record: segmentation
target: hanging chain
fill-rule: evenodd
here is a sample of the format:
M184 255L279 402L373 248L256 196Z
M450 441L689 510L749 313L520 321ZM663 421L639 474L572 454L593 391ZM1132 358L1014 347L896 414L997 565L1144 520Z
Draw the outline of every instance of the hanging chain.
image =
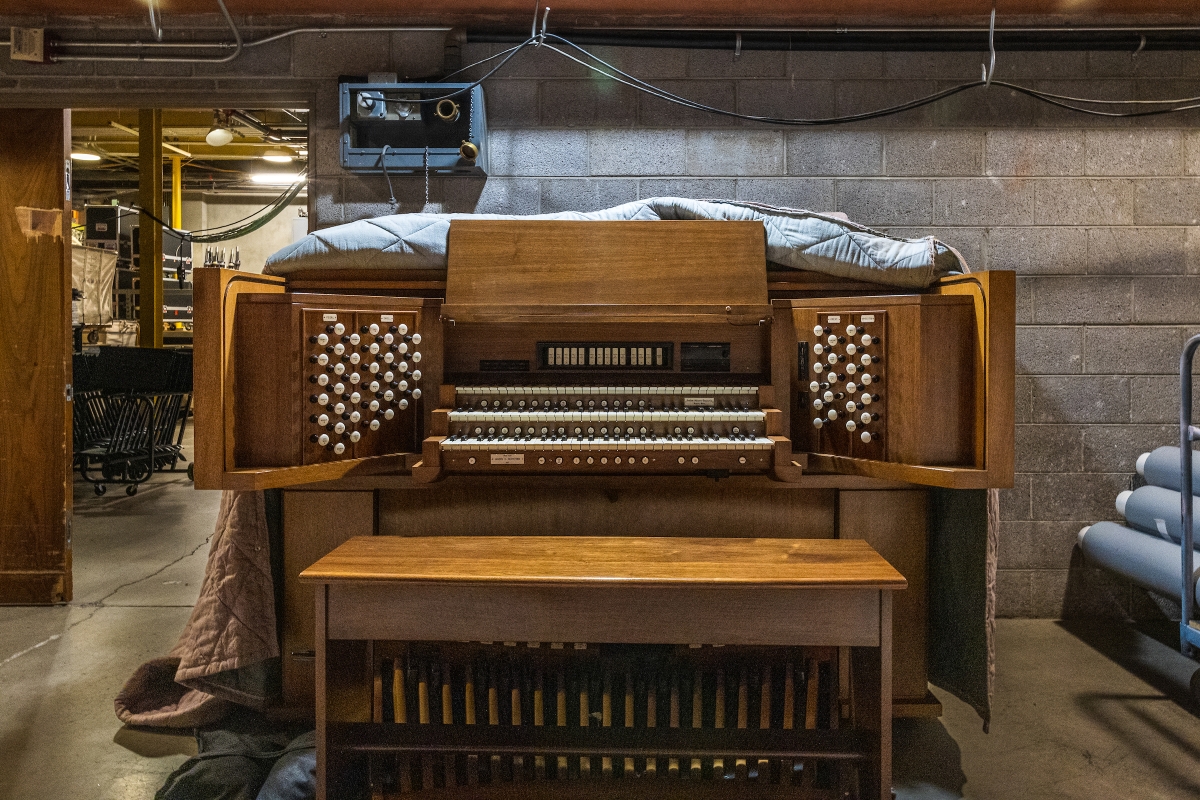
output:
M429 147L427 144L424 151L425 186L425 209L428 209L429 205L429 191L430 181L429 158Z

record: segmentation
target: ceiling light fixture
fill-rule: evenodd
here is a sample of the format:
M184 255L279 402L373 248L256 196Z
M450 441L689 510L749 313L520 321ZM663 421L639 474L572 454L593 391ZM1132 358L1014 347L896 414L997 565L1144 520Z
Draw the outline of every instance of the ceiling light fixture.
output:
M96 162L101 160L101 156L95 153L86 151L76 150L71 153L71 159L76 161L91 162Z
M263 159L269 162L276 163L289 163L293 161L293 157L291 153L278 148L274 148L262 155Z
M221 147L230 143L233 139L233 133L229 128L228 118L223 116L220 111L214 111L213 125L204 140L211 146L216 147Z
M250 176L251 182L256 184L271 185L290 185L304 181L304 175L297 173L257 173Z

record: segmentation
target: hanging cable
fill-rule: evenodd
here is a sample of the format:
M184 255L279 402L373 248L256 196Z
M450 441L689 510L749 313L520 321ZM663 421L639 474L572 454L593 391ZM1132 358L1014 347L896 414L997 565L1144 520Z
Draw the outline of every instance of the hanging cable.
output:
M386 143L381 150L379 161L381 167L389 190L389 203L393 212L397 210L399 205L395 197L394 192L386 164L386 156L391 146Z

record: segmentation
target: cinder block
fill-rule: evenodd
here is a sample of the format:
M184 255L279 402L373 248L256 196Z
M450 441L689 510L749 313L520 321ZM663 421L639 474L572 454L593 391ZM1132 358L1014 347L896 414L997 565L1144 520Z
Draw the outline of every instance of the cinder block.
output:
M1069 473L1065 474L1041 474L1032 476L1033 498L1033 512L1035 523L1052 520L1094 521L1118 518L1114 504L1116 495L1130 487L1130 476L1122 473Z
M1013 179L980 178L976 179L949 179L935 181L933 185L933 207L935 224L952 225L1031 225L1036 223L1034 184L1028 181Z
M540 82L534 80L518 79L492 79L483 86L489 132L506 128L530 128L540 123L539 97Z
M584 176L588 174L588 133L584 131L554 130L519 130L499 130L489 135L489 171L492 175L529 177L542 176Z
M436 197L436 201L441 203L443 213L473 213L486 186L487 179L483 177L469 176L456 176L436 179L431 187L431 199Z
M933 221L933 196L932 183L928 181L903 179L885 180L864 179L860 180L839 180L835 182L837 197L837 210L846 213L850 219L860 224L875 226L908 225L930 225Z
M108 76L160 78L165 77L191 77L195 71L202 76L210 76L216 72L215 67L224 65L194 65L190 63L152 62L137 61L129 62L108 62L100 61L94 63L93 67L95 75ZM290 66L290 54L289 52L288 66L282 73L287 76ZM89 62L59 62L73 64L75 63L85 64ZM234 63L242 60L240 56ZM255 51L246 51L247 55Z
M365 75L371 72L391 71L391 35L385 32L348 32L342 33L330 31L326 33L300 34L292 38L294 76L300 77L335 77L339 75Z
M84 76L97 74L95 66L98 62L82 61L62 61L49 64L41 64L10 59L5 53L7 57L0 59L0 76L19 76L42 77L67 76ZM19 27L29 27L24 23L19 23ZM138 38L135 36L130 39Z
M998 54L994 78L998 80L1049 78L1082 78L1087 76L1087 53L1083 51L1005 51Z
M1033 392L1033 423L1124 423L1130 421L1130 378L1122 376L1082 376L1039 376L1032 378Z
M690 131L686 137L686 157L687 175L724 175L733 176L776 175L784 173L783 132L739 130L735 131Z
M331 178L315 178L308 179L306 187L311 229L316 230L344 223L340 180Z
M540 181L540 213L553 213L563 211L577 211L584 212L605 209L635 200L638 196L637 181L630 179L545 179Z
M588 77L597 73L582 65L548 49L527 46L515 54L496 74L499 77L554 78L581 78ZM503 59L497 59L486 65L487 69L494 68ZM583 61L588 60L568 48L563 48ZM496 52L507 50L509 46L500 46Z
M1091 374L1170 374L1178 371L1179 356L1185 337L1186 330L1178 327L1156 326L1089 326L1084 333L1084 372Z
M1200 277L1140 277L1133 279L1133 321L1140 323L1185 324L1200 324Z
M412 213L421 211L425 204L425 185L424 176L391 176L391 184L398 206L392 207L387 183L382 175L349 175L342 179L343 216L346 222L398 213ZM431 190L431 202L436 202L438 198L434 197Z
M1002 521L1000 525L998 547L998 570L1028 569L1031 565L1032 560L1032 547L1033 525L1032 521Z
M938 90L938 84L931 80L840 80L835 82L835 113L839 116L855 115L879 110L891 107L932 94ZM858 126L889 129L901 127L929 127L934 121L932 106L925 106L876 120L861 122Z
M1023 128L988 131L986 137L985 171L987 175L1028 177L1039 176L1072 176L1084 174L1084 132L1077 130L1040 130Z
M1015 431L1015 443L1016 471L1024 473L1046 473L1079 472L1082 465L1081 427L1068 425L1018 425Z
M1181 397L1179 375L1175 375L1135 377L1131 378L1131 398L1132 414L1131 421L1135 423L1168 423L1178 426ZM1200 376L1194 380L1193 397L1200 401Z
M1134 181L1135 197L1134 223L1144 225L1200 225L1200 178L1146 178Z
M1033 326L1018 326L1016 333L1016 366L1018 374L1077 374L1082 371L1083 355L1083 327Z
M1033 306L1033 319L1036 324L1107 324L1128 323L1134 321L1132 279L1101 277L1030 277Z
M1185 256L1185 269L1188 274L1200 274L1200 227L1188 227L1186 231L1184 248Z
M654 79L686 77L687 72L688 50L677 48L623 47L589 46L585 49L622 71L637 78L649 81Z
M1057 619L1062 617L1064 612L1064 603L1069 575L1069 569L1041 569L1032 571L1032 585L1031 589L1032 601L1031 616L1038 619Z
M735 55L735 50L731 47L727 49L697 49L688 51L688 76L693 77L743 77L760 78L779 77L786 74L787 51L743 50L739 55Z
M656 197L679 197L706 200L720 200L733 199L736 194L736 180L728 178L688 179L684 178L661 178L638 180L638 198L645 199Z
M653 131L635 130L593 130L588 133L589 167L591 175L635 176L678 175L685 174L686 167L685 150L685 132L681 130L657 130Z
M1017 375L1015 379L1014 394L1014 422L1019 425L1032 422L1032 379L1026 376Z
M1127 425L1094 425L1084 428L1082 439L1084 471L1098 473L1119 473L1134 474L1137 456L1161 446L1178 444L1179 430L1177 426L1131 424Z
M1039 575L1065 573L1071 565L1073 555L1078 543L1078 531L1090 520L1080 521L1034 521L1032 525L1030 566L1036 570L1034 582L1035 590L1035 611ZM1065 585L1056 586L1057 594L1051 598L1054 604L1061 607Z
M639 93L639 121L642 126L654 128L718 128L739 126L739 121L735 118L687 107L644 93ZM673 81L657 81L656 86L678 96L710 107L733 111L736 107L736 94L734 82L729 80L679 80Z
M1200 175L1200 131L1186 131L1183 133L1184 139L1184 174L1189 175Z
M789 208L812 210L818 212L826 212L835 210L834 182L830 180L799 178L742 178L737 180L736 199L744 201Z
M1032 571L1026 570L998 569L996 580L996 616L1000 618L1029 618L1032 614Z
M1137 81L1130 79L1114 78L1110 79L1096 78L1080 79L1061 79L1039 80L1030 82L1031 87L1049 93L1072 97L1118 99L1139 99L1143 96ZM1046 103L1037 102L1034 124L1040 127L1102 129L1127 128L1146 128L1145 119L1101 117L1087 115Z
M638 92L627 86L608 79L588 79L584 80L557 80L541 82L541 125L549 127L599 127L610 128L634 126L638 117Z
M1010 228L992 228L987 231L987 268L1013 270L1022 275L1042 275L1059 274L1082 275L1087 271L1088 242L1086 229L1073 227L1014 227Z
M1031 476L1027 474L1015 474L1013 487L999 490L1000 516L1001 520L1032 520L1031 494Z
M1183 133L1176 130L1150 130L1141 129L1129 131L1095 130L1085 132L1086 159L1086 174L1096 176L1112 175L1149 176L1178 175L1183 171L1184 160Z
M339 129L319 127L310 125L308 145L309 154L308 159L308 168L310 178L318 176L327 177L341 177L344 173L341 166L340 155L341 135Z
M787 53L786 76L802 80L821 79L841 80L883 78L884 54L880 52L794 50Z
M985 136L981 131L934 131L892 132L885 135L885 170L888 175L897 176L979 176L982 172L984 141Z
M1172 77L1197 74L1194 69L1185 71L1183 64L1187 60L1193 60L1190 53L1171 51L1143 50L1135 54L1131 51L1092 51L1087 53L1089 76L1105 78L1112 77L1136 77L1141 78Z
M175 93L172 97L177 97L181 94L198 94L211 95L215 90L217 82L211 79L183 78L132 77L117 79L116 91L142 96L153 95L161 102L161 93ZM22 79L22 87L26 88L28 79ZM87 86L93 85L93 81L87 80ZM262 82L255 80L253 84L258 85Z
M488 178L479 199L474 213L487 214L515 214L526 215L539 213L540 205L539 181L525 178Z
M817 131L791 131L786 134L786 158L788 175L837 176L870 176L883 174L883 137L881 133L835 130Z
M1085 179L1048 179L1031 182L1035 187L1036 199L1035 215L1039 222L1060 225L1134 225L1137 199L1137 182L1129 179Z
M1017 325L1026 325L1034 323L1033 304L1033 290L1034 278L1017 276L1016 280L1015 293L1015 320Z
M468 42L460 46L460 58L463 70L452 77L454 80L469 82L481 79L490 70L498 65L502 57L486 60L500 52L508 49L511 45L499 45L491 43L484 43ZM489 86L485 83L485 94L488 90ZM477 63L479 66L470 66Z
M893 79L908 80L916 76L922 76L944 81L970 81L979 79L981 70L980 65L988 61L988 54L985 50L979 53L965 52L922 51L893 51L884 53L884 77Z
M942 228L924 226L916 228L888 227L885 232L890 235L910 239L915 239L931 236L956 249L965 260L971 269L976 270L992 267L986 266L983 246L985 229L969 227L952 227Z
M400 80L411 81L426 79L441 75L444 71L447 33L442 31L421 32L417 31L404 31L391 33L391 59L392 71L396 72Z
M1088 229L1087 270L1089 274L1129 275L1138 274L1164 275L1186 273L1188 265L1188 236L1191 229L1178 227L1137 228L1133 227L1105 227Z
M1078 548L1073 554L1065 595L1062 604L1062 615L1064 619L1111 620L1124 623L1130 621L1131 584L1123 578L1107 570L1090 564ZM1153 618L1162 620L1162 613L1159 609Z
M737 83L737 109L739 113L760 117L769 117L779 119L815 119L831 117L835 115L834 83L829 81L764 80L742 80ZM754 126L759 123L746 123Z
M951 95L931 105L933 123L939 127L952 127L997 128L1002 127L1031 127L1037 118L1039 103L1026 95L1004 87L993 86L989 88L977 87ZM945 88L945 84L939 84L939 88Z
M193 73L198 76L257 76L292 77L292 40L282 39L268 44L245 49L234 61L217 64L196 64Z

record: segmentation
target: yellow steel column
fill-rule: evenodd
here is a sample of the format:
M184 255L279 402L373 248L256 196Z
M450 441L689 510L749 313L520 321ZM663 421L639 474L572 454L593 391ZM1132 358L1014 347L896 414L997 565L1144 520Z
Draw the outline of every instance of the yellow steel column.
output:
M178 230L182 229L181 184L181 157L172 155L171 160L172 169L171 198L171 225L174 229Z
M162 230L159 224L142 212L139 221L139 247L140 251L139 282L139 346L162 348L163 326ZM139 204L144 210L161 217L163 205L162 176L162 113L160 109L141 109L139 113Z

